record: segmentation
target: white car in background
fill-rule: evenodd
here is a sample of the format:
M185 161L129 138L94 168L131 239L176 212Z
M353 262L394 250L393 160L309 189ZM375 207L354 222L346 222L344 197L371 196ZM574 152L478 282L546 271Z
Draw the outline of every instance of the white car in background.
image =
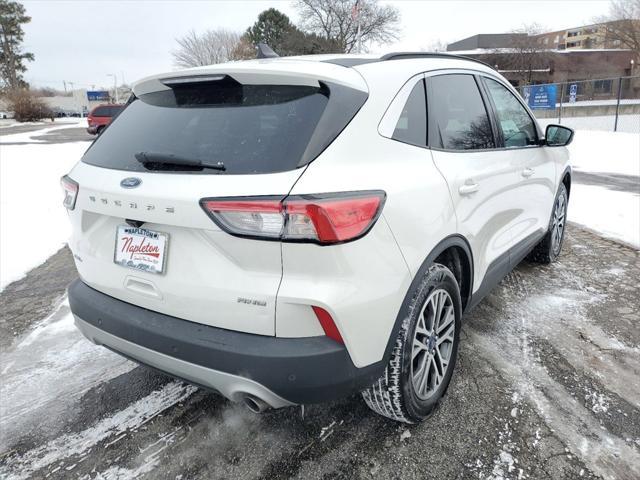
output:
M553 261L561 251L571 179L567 148L574 132L553 124L543 132L519 96L503 77L484 63L452 55L450 54L332 55L264 59L203 67L154 76L138 82L126 108L62 181L73 232L70 243L80 278L69 287L69 301L79 329L95 343L247 405L254 411L333 400L360 391L371 409L392 419L412 423L425 419L445 393L454 369L463 315L526 256L545 263Z

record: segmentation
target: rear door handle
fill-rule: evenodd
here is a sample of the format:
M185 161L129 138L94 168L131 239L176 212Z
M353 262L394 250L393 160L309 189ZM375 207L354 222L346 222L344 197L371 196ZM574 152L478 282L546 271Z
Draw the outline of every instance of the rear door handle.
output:
M521 174L524 178L528 178L532 176L535 172L533 169L529 168L525 168L521 173Z
M478 191L479 189L479 184L475 183L472 182L474 181L467 180L463 185L459 187L459 191L460 195L470 195Z

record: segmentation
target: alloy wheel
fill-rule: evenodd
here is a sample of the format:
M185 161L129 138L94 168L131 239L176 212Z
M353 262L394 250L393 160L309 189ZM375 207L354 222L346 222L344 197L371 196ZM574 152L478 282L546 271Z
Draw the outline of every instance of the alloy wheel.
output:
M558 255L560 251L563 235L565 224L567 202L566 201L566 197L564 193L559 195L555 205L553 219L552 227L551 244L554 255Z
M455 314L453 302L448 292L443 289L439 289L432 292L423 304L416 326L412 346L411 369L411 375L413 387L416 394L422 400L428 399L436 392L446 376L451 359L454 344L455 332Z

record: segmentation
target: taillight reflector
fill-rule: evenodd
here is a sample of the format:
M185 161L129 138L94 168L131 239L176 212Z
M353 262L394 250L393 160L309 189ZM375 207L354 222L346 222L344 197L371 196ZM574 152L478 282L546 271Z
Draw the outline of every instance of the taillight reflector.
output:
M331 338L340 344L344 344L344 340L343 340L337 327L333 319L329 313L324 309L320 307L316 306L311 306L322 327L324 331L326 336Z

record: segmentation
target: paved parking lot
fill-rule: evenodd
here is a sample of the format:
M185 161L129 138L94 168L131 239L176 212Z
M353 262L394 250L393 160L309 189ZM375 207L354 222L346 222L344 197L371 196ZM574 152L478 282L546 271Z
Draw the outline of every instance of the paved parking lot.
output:
M397 424L370 413L358 396L330 404L307 407L303 418L299 409L273 411L259 416L216 396L133 364L84 340L71 324L67 305L59 301L74 272L69 253L65 248L46 263L1 293L0 344L2 351L2 437L0 445L0 478L54 478L115 479L136 477L162 479L223 478L536 478L570 478L640 479L640 285L639 252L569 224L568 235L560 261L550 267L524 263L469 315L463 329L459 361L446 399L429 419L416 427Z
M47 144L56 143L64 143L82 141L93 141L96 136L86 133L86 120L83 121L79 120L80 124L71 124L66 128L64 128L65 121L32 125L18 125L6 127L0 129L0 144L5 145L21 145L31 143L43 143ZM36 132L45 128L50 128L53 127L63 127L44 134L31 136L29 140L21 141L17 141L6 140L2 138L3 136L24 133Z

